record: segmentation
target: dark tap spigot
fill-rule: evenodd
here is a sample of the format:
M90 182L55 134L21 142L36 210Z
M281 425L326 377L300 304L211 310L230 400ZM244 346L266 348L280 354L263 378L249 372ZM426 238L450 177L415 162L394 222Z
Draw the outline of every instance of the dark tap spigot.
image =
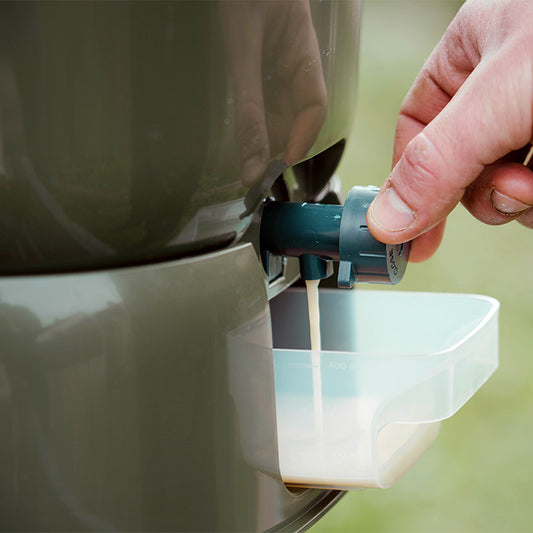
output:
M370 233L366 224L366 211L379 190L374 187L352 187L343 206L319 204L267 201L264 206L261 223L261 250L263 263L267 272L270 255L299 257L302 278L307 280L327 278L333 271L331 261L339 261L338 287L350 288L356 282L396 284L401 280L405 271L409 254L410 243L391 245L379 242Z

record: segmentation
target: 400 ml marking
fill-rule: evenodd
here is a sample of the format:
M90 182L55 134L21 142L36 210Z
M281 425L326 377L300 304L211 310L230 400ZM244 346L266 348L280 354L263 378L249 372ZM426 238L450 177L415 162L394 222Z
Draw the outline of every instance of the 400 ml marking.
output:
M328 369L331 369L337 371L356 370L357 365L354 362L348 363L341 361L330 361L327 366Z

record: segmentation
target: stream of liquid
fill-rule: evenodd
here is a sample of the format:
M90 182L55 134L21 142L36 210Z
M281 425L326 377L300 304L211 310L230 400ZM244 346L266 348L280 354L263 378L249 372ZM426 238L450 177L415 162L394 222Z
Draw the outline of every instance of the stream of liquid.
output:
M320 280L306 280L308 303L309 322L310 326L311 352L312 373L313 387L313 405L316 435L318 442L324 444L324 434L323 411L321 373L321 363L320 359L321 345L320 323L319 298L318 287Z
M321 352L320 316L318 287L320 280L307 280L306 283L307 289L308 307L310 331L311 348L312 352Z

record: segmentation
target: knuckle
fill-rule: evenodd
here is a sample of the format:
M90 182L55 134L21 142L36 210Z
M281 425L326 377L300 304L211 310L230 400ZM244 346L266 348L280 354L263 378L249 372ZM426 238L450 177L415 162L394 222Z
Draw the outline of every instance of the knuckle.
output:
M443 185L442 174L442 167L440 155L431 141L425 135L421 134L412 139L407 145L402 158L405 167L401 175L405 177L403 185L415 197L426 197L430 195L438 194Z
M397 190L401 191L401 196L408 199L408 203L417 214L418 224L425 229L430 227L447 216L463 196L464 190L456 187L444 158L426 134L422 133L415 137L408 143L392 179Z

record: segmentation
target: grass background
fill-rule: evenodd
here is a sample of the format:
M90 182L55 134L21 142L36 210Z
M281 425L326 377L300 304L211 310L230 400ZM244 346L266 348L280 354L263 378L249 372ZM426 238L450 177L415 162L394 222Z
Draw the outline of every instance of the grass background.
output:
M409 266L400 290L446 291L486 294L500 299L500 368L484 387L452 418L442 424L439 438L414 468L393 487L387 490L369 490L350 493L312 529L313 533L350 532L533 532L532 478L533 468L533 304L533 232L515 223L497 227L483 226L460 206L450 215L444 241L436 255L426 263ZM460 6L456 1L404 1L367 1L363 8L358 101L354 132L340 167L339 172L347 189L355 184L381 184L389 172L396 115L402 100L418 71Z

